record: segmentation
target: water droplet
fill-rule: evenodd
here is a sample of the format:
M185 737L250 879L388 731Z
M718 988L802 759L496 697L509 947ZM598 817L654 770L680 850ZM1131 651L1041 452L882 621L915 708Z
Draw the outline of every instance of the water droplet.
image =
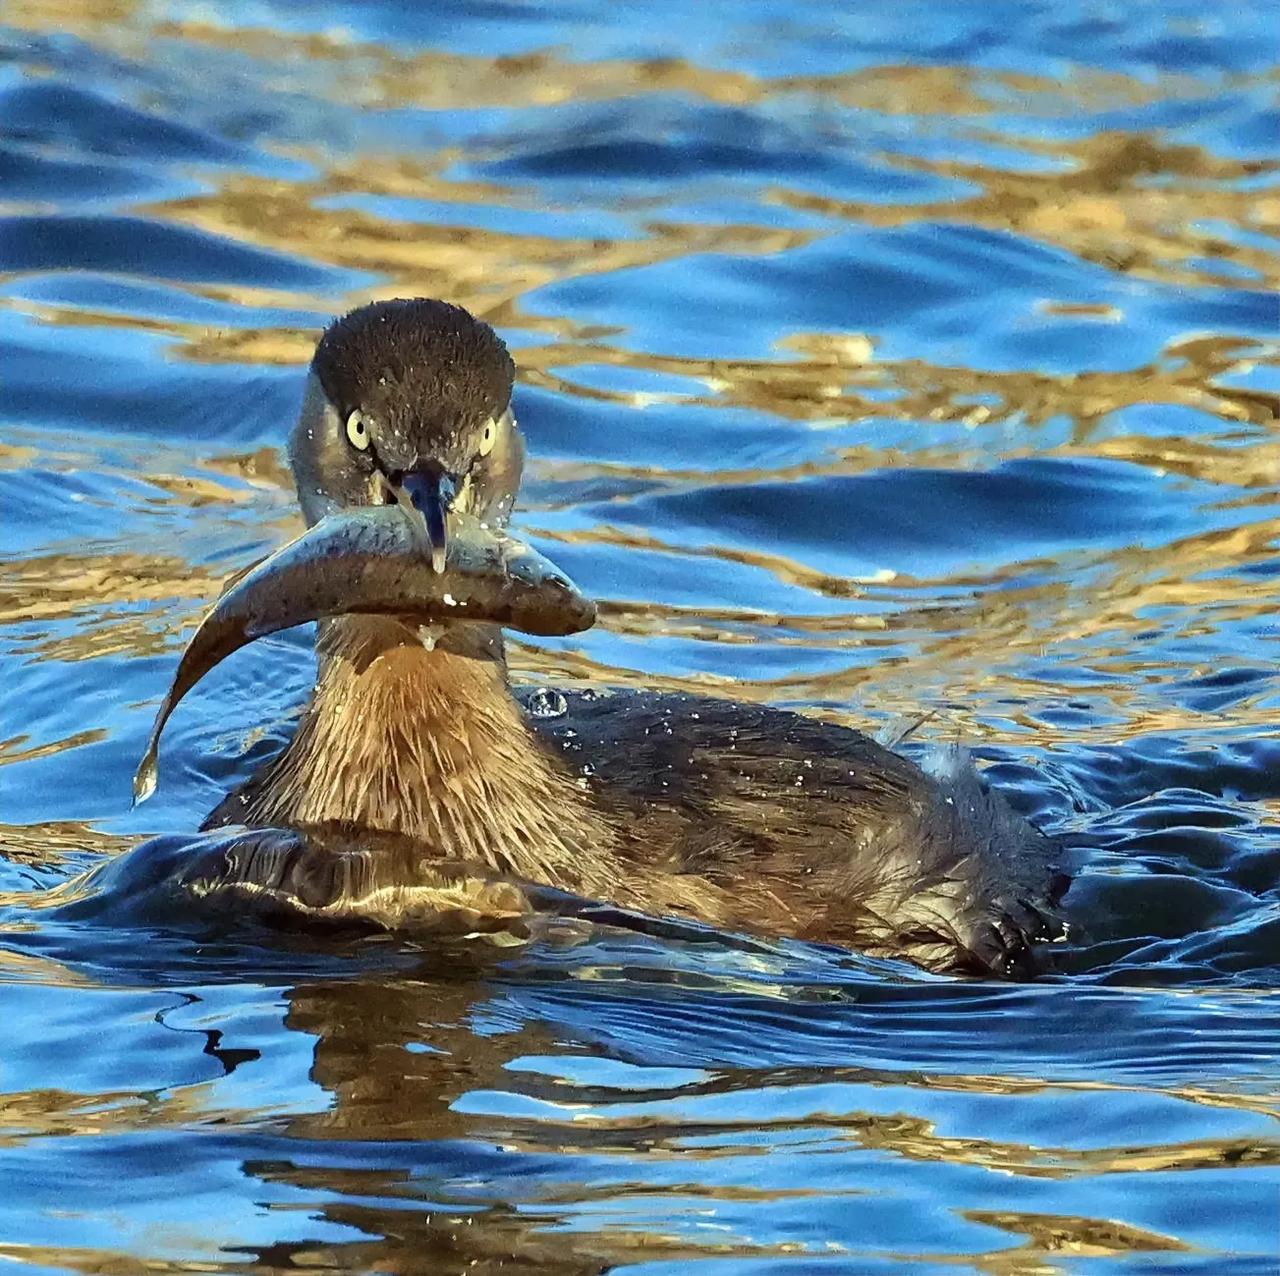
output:
M551 688L538 688L528 697L527 710L531 717L545 719L560 717L567 713L568 707L567 701L563 694Z

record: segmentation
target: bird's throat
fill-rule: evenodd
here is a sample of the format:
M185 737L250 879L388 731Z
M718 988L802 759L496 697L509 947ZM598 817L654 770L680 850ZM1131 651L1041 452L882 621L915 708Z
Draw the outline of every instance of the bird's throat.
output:
M323 624L318 642L319 670L315 693L292 742L247 794L243 822L303 828L331 824L406 835L422 843L428 854L473 861L518 876L591 893L607 870L612 835L605 820L529 726L509 689L498 631L476 627L476 633L425 644L416 629L387 617L347 617Z

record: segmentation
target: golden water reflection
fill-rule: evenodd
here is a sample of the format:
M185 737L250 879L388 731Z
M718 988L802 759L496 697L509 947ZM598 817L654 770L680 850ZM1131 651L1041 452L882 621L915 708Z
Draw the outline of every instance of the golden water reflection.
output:
M796 447L766 463L706 447L707 466L645 453L632 460L532 456L531 474L550 495L524 512L524 526L551 544L630 566L664 558L690 574L741 570L763 599L780 586L804 595L789 607L655 601L622 569L602 600L599 644L511 645L517 678L684 689L794 704L851 722L924 716L920 735L1038 750L1228 729L1237 740L1275 734L1275 694L1262 680L1223 710L1198 710L1179 688L1245 659L1243 634L1274 633L1274 563L1280 532L1280 339L1193 320L1201 290L1244 301L1280 287L1280 164L1168 139L1162 130L1112 127L1046 142L1036 123L1161 102L1191 109L1230 87L1274 88L1278 75L1204 77L1069 69L1061 78L959 65L877 65L822 74L768 76L678 58L585 60L553 48L500 57L386 46L334 32L307 34L175 19L135 0L9 0L3 21L41 33L56 30L139 69L134 96L164 113L184 77L192 82L181 115L199 127L246 81L268 86L261 135L245 133L271 163L184 167L180 193L152 194L130 213L367 277L358 287L314 292L259 284L158 282L181 298L257 314L249 327L22 292L27 275L3 276L0 307L68 345L121 331L163 337L176 381L194 370L304 366L316 331L279 310L326 314L371 297L431 293L465 304L508 332L525 387L633 424L642 437L647 406L676 407L695 429L712 414L758 414L795 433ZM865 1095L895 1085L932 1112L945 1095L1051 1095L1067 1108L1091 1085L1114 1101L1123 1087L990 1075L814 1069L789 1081L831 1085L832 1107L770 1119L776 1074L715 1076L701 1085L629 1092L630 1116L608 1111L616 1095L522 1082L511 1061L567 1048L551 1026L529 1023L506 1035L476 1031L480 983L389 980L305 984L283 992L283 1033L315 1044L305 1066L324 1103L279 1115L270 1157L237 1160L235 1174L295 1194L269 1210L347 1227L358 1240L279 1242L247 1257L191 1226L202 1261L173 1258L160 1233L114 1248L0 1244L0 1258L86 1272L185 1271L551 1272L585 1276L626 1261L793 1256L804 1244L717 1224L717 1207L833 1199L844 1217L872 1190L755 1187L749 1157L789 1147L800 1157L871 1158L931 1184L930 1167L978 1169L1011 1186L1275 1168L1276 1141L1242 1134L1075 1145L958 1133L915 1111L879 1112ZM1130 368L968 366L963 352L893 353L874 313L851 313L840 331L778 318L768 342L711 358L550 303L552 286L653 268L727 255L765 268L840 234L944 224L999 232L1124 278L1175 289L1186 310ZM120 439L51 428L0 443L0 476L81 469L145 483L145 496L124 497L119 535L58 539L0 565L0 622L25 666L104 664L173 655L219 587L228 559L205 554L231 522L244 547L280 545L299 525L282 450L197 434L105 464ZM739 543L627 517L628 483L662 494L847 479L905 466L967 473L1025 457L1128 466L1197 505L1199 523L1156 530L1144 543L1034 552L995 547L990 560L912 573L890 559L855 574L824 567L816 550ZM696 215L697 183L596 190L588 229L575 222L577 195L551 196L531 177L486 173L502 142L482 132L361 135L361 120L386 109L434 112L620 102L643 107L664 97L829 127L843 146L890 175L921 179L922 197L836 195L802 172L764 178L722 218ZM218 1076L155 1090L22 1085L0 1094L0 1147L237 1128L260 1133L276 1119ZM1170 1231L1084 1212L965 1204L958 1189L955 1216L993 1230L982 1253L914 1254L920 1263L1014 1276L1074 1270L1079 1258L1151 1253L1207 1257ZM435 1201L439 1181L394 1165L395 1149L471 1142L511 1157L590 1158L594 1174L530 1188L526 1200ZM78 819L0 826L3 857L28 875L129 844ZM1273 1082L1132 1088L1132 1093L1265 1119L1280 1118ZM1064 299L1046 285L1028 312L1051 332L1090 324L1097 352L1134 320L1122 298L1098 304ZM13 775L111 736L86 713L85 725L37 738L17 729L0 732L0 771ZM95 991L94 980L67 963L5 951L0 982ZM693 1147L685 1104L733 1090L744 1097L739 1120L706 1119ZM393 1168L353 1165L315 1150L379 1140ZM1128 415L1154 405L1191 428L1148 433ZM577 522L561 518L591 484L617 492ZM1089 718L1056 719L1050 711L1073 697L1088 699ZM876 151L859 140L864 124L905 144ZM649 373L669 389L635 392L625 373ZM173 55L171 80L152 83L158 47ZM558 1102L534 1117L502 1099ZM743 1158L740 1179L699 1173ZM654 1188L654 1167L679 1169L678 1181ZM825 1252L855 1263L858 1250L830 1241ZM85 1056L113 1048L86 1030ZM1089 675L1083 691L1064 682L1066 668ZM461 1101L480 1093L492 1104L477 1114ZM710 650L731 653L709 670L698 659ZM671 1192L669 1217L648 1202Z
M1093 1180L1142 1172L1173 1175L1207 1168L1224 1173L1280 1164L1280 1142L1244 1137L1058 1147L939 1132L934 1121L896 1109L914 1087L934 1112L956 1095L955 1122L979 1124L981 1109L967 1111L965 1095L1057 1094L1064 1105L1078 1104L1091 1083L1055 1084L1023 1077L917 1076L855 1068L731 1071L684 1084L632 1084L624 1093L560 1079L555 1066L577 1062L548 1026L527 1022L513 1032L476 1032L488 994L472 980L395 978L305 983L283 991L283 1025L315 1044L307 1078L327 1097L315 1110L275 1119L270 1154L228 1152L249 1182L272 1189L273 1208L349 1229L346 1240L280 1240L259 1254L254 1270L599 1273L608 1265L650 1258L762 1257L815 1251L805 1240L771 1239L770 1210L805 1201L826 1218L833 1208L853 1220L940 1163L1000 1173L1018 1196L1026 1179ZM82 1142L201 1129L207 1146L225 1130L260 1124L263 1114L226 1104L273 1061L238 1048L233 1034L211 1038L214 1054L231 1062L226 1075L157 1092L28 1090L0 1097L0 1146L16 1149L52 1136ZM965 1255L966 1263L989 1272L1058 1271L1052 1256L1193 1252L1194 1247L1166 1232L1086 1214L960 1204L952 1207L960 1218L1025 1237L1025 1244ZM76 1271L128 1270L126 1260L108 1251L49 1248L42 1259ZM758 1185L759 1157L781 1144L795 1157L795 1185ZM147 1270L243 1270L234 1257L184 1268L165 1266L166 1238L158 1230ZM1237 1093L1229 1098L1239 1112L1274 1113L1274 1098ZM207 1251L210 1221L196 1214L188 1220L190 1248ZM828 1239L819 1252L856 1258L876 1246ZM767 1114L793 1088L811 1092L801 1112L784 1098L785 1117ZM383 1164L349 1154L375 1142L383 1149ZM875 1165L893 1171L879 1188L861 1180ZM0 1254L36 1262L37 1250L8 1246ZM1135 1088L1148 1101L1170 1093L1194 1102L1194 1094ZM500 1162L510 1177L503 1187L489 1177ZM732 1111L714 1101L725 1094L743 1099ZM960 1256L929 1253L934 1262L957 1262ZM533 1058L536 1071L510 1066Z

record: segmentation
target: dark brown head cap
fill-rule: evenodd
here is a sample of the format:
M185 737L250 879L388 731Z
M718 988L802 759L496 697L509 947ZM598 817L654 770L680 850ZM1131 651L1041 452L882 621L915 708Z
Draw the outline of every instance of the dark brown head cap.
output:
M442 301L422 298L379 301L356 309L334 322L321 337L311 365L327 398L343 417L357 407L375 419L388 434L406 436L433 430L447 431L498 417L509 405L515 368L504 344L492 329L462 308Z
M338 509L383 502L408 472L447 478L454 488L454 509L500 527L509 517L521 477L525 449L509 406L515 367L503 343L490 327L458 307L436 299L376 301L339 318L324 332L314 354L298 421L290 434L289 455L304 513L311 525Z

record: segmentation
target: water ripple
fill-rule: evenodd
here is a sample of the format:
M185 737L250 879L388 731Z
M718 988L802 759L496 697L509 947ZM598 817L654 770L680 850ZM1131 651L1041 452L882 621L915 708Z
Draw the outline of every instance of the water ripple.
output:
M454 4L66 4L15 0L0 18L0 509L0 660L3 666L0 983L7 1032L0 1102L0 1256L34 1270L680 1273L1263 1271L1274 1262L1280 918L1274 592L1280 525L1280 334L1274 19L1267 6L992 4L649 6ZM1070 843L1078 870L1051 976L1023 988L947 979L817 946L565 923L516 951L107 929L39 908L47 890L153 832L183 833L287 737L313 674L307 634L281 635L240 652L191 696L172 726L170 775L153 804L128 811L129 776L182 639L229 572L282 543L298 525L281 450L317 327L356 300L421 292L465 303L502 329L522 370L517 406L532 449L522 528L601 600L601 624L582 638L511 647L521 680L682 688L778 703L873 728L920 720L908 751L963 738L1013 803Z

